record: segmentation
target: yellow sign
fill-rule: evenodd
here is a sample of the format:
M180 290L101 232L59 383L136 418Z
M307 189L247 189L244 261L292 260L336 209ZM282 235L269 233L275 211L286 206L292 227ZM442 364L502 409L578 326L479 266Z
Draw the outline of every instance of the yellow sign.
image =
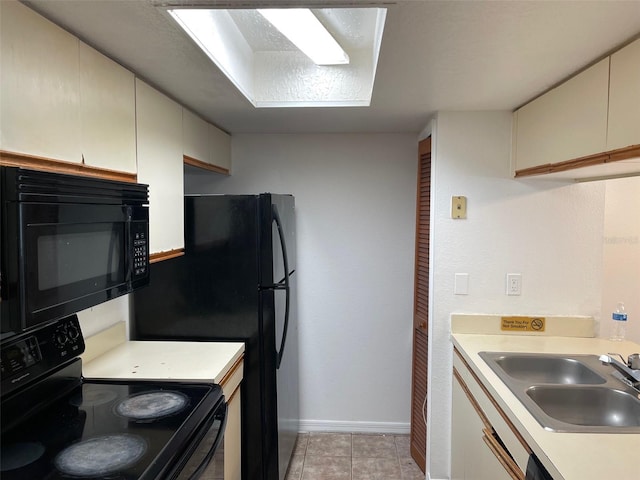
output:
M501 330L506 331L540 332L545 332L545 326L546 318L542 317L511 316L513 317L501 317Z

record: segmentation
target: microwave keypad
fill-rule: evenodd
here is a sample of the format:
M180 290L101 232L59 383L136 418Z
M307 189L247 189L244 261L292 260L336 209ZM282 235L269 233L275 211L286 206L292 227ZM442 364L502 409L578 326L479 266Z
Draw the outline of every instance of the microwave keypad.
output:
M147 242L146 237L144 232L136 232L134 238L134 273L136 276L145 274L147 267Z

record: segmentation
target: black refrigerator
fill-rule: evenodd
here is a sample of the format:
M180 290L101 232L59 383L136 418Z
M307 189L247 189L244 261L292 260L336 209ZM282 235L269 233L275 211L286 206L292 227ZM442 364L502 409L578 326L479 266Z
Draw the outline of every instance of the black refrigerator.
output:
M296 313L296 246L294 197L290 195L261 194L257 195L185 195L185 255L151 264L149 285L133 294L132 306L131 337L136 340L240 341L245 343L244 376L242 387L242 480L284 480L299 428L298 387L298 331Z

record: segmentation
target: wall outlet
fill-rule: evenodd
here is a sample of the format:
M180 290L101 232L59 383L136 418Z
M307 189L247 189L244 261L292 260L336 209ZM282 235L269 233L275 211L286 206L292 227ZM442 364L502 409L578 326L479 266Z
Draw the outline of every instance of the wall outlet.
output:
M517 273L508 273L506 277L506 295L515 295L513 296L521 295L522 281L521 274Z

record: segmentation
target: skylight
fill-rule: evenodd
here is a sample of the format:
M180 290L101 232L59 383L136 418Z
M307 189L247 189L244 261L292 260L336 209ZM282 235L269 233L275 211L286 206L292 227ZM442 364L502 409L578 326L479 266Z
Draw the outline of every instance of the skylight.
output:
M366 106L370 104L386 12L384 8L273 9L199 9L180 8L168 10L173 18L255 107L295 107ZM336 58L316 57L316 53L309 51L308 45L316 46L319 42L310 38L311 29L318 29L336 53ZM316 25L299 28L297 33L291 33L290 28L282 24L283 15L301 15ZM302 19L294 22L300 27Z
M317 65L349 64L349 58L339 44L310 10L305 8L290 8L288 9L258 9L259 13L264 17Z

